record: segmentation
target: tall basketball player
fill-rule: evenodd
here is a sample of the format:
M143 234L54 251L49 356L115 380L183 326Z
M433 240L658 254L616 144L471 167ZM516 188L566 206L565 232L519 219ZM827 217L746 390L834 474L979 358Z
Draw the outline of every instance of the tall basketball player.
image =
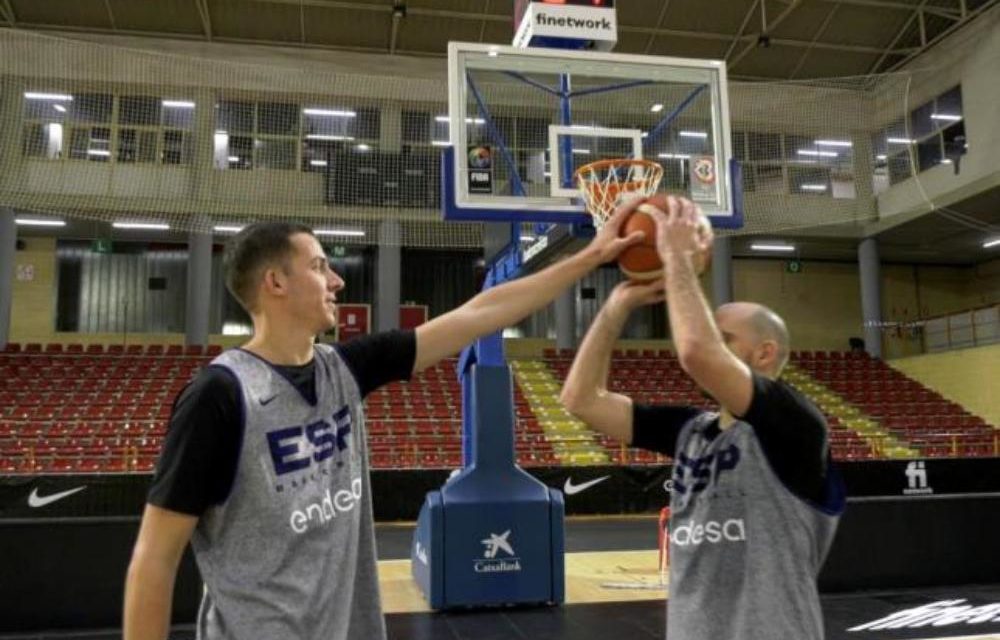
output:
M395 380L403 380L455 353L478 337L509 326L548 304L573 282L642 237L618 238L625 210L602 229L585 249L548 269L480 293L465 304L410 331L396 331L365 337L334 347L315 343L314 337L336 326L336 295L346 284L330 267L319 243L308 227L279 223L252 224L232 239L225 252L226 286L251 315L255 334L244 346L221 353L181 394L174 407L164 448L156 469L128 573L124 609L125 640L165 639L168 635L174 581L183 550L190 540L206 589L196 624L199 639L368 640L386 637L378 585L363 398L375 388Z
M688 200L670 197L667 212L653 211L657 227L657 249L664 264L665 282L618 285L588 331L565 382L561 399L571 412L595 428L632 445L666 454L674 458L670 529L670 593L667 612L667 638L689 640L822 639L823 627L816 579L833 537L843 505L843 487L831 464L824 416L809 400L778 378L789 356L789 334L782 319L766 307L750 303L726 304L711 314L697 279L696 256L707 249L698 231L696 206ZM634 405L630 398L607 390L611 351L632 309L662 301L666 296L672 337L681 366L690 377L722 406L718 414L691 407Z

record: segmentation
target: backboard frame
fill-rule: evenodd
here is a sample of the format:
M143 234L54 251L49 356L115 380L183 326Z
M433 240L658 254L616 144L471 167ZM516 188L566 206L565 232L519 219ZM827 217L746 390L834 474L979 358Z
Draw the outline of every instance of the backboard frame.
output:
M726 68L724 61L556 49L539 49L475 43L451 42L448 48L449 114L449 153L443 154L442 207L445 220L580 223L588 217L581 199L562 191L560 197L488 196L470 194L466 182L468 163L465 151L469 144L465 123L467 117L483 117L479 114L465 111L470 99L481 101L473 85L471 91L465 78L469 69L490 69L488 59L503 60L494 69L505 72L512 58L529 71L553 68L562 60L578 64L627 65L633 70L648 66L650 78L657 78L666 65L673 71L693 70L689 81L678 75L678 82L692 82L701 85L691 97L704 88L709 88L713 107L711 120L713 152L717 169L715 203L699 203L717 227L742 227L741 194L735 194L731 165L732 155ZM554 184L558 163L549 160ZM470 68L466 63L471 55L475 63ZM678 108L678 113L687 104L685 100ZM709 82L705 81L705 71L709 71Z

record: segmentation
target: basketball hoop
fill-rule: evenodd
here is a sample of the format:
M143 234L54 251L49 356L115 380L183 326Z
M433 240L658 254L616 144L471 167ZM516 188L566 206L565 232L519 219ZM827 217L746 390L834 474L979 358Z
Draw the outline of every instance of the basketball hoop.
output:
M600 229L619 204L631 197L648 197L655 193L663 174L662 166L650 160L625 158L600 160L585 165L576 170L574 178L584 198L588 212L592 215L596 229Z

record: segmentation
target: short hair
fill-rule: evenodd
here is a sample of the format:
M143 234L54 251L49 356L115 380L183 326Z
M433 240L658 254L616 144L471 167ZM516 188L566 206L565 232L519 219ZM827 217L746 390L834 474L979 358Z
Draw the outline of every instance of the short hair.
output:
M249 225L236 234L226 245L223 260L226 288L249 313L256 307L256 289L265 267L278 262L283 266L294 250L290 237L300 233L314 235L311 228L303 224L286 222L263 222Z
M771 340L775 342L777 347L777 367L773 373L776 377L780 375L787 363L790 353L790 335L784 320L773 310L763 305L755 304L755 309L750 318L751 325L761 340Z

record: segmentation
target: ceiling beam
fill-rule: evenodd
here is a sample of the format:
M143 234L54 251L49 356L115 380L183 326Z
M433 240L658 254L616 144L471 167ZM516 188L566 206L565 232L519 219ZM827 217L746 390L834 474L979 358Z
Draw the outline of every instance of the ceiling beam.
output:
M659 30L663 23L665 16L670 4L670 0L663 0L660 13L657 20L656 29ZM644 51L647 55L651 50L656 37L655 33L649 35Z
M116 24L113 12L109 0L104 0L104 2L108 16L111 27L113 31L117 31Z
M849 5L864 7L889 9L910 12L918 10L918 8L911 4L906 4L889 0L820 0L820 1L834 4ZM957 20L961 18L961 12L943 7L929 6L925 6L927 3L921 3L919 10L923 11L929 14L935 15L953 20Z
M745 15L737 33L728 47L723 57L724 60L728 60L733 51L743 35L761 0L754 0Z
M17 19L9 0L0 0L0 13L6 22L8 22L12 27L17 25Z
M480 28L479 37L478 41L481 43L484 42L485 33L487 21L485 18L489 13L490 5L490 0L486 0L484 4L483 18L480 22Z
M804 64L814 46L820 39L830 23L840 6L841 5L833 5L814 35L811 46L804 51L800 57L798 62L789 75L789 79L794 79Z
M207 0L195 0L196 7L197 7L206 39L209 41L213 41L213 31L210 13L207 4Z
M926 45L911 53L905 58L892 65L886 72L894 71L911 61L931 48L956 31L970 22L981 14L997 5L998 0L989 0L974 10L967 12L965 17L957 21L931 39Z
M867 75L871 75L877 72L879 68L885 60L893 51L899 41L908 30L917 17L917 13L913 12L910 16L904 23L875 62L869 69Z
M391 22L389 42L389 55L395 55L399 29L406 10L404 6L397 0L394 4L391 16Z
M757 47L757 37L752 35L743 37L752 39L732 60L727 63L729 69L736 67L751 51ZM772 29L778 26L801 4L801 0L796 0L782 11L774 20L770 25L761 25L767 29ZM810 43L803 43L806 47ZM763 31L760 35L766 35ZM771 42L776 42L773 38ZM763 2L767 0L760 0Z

